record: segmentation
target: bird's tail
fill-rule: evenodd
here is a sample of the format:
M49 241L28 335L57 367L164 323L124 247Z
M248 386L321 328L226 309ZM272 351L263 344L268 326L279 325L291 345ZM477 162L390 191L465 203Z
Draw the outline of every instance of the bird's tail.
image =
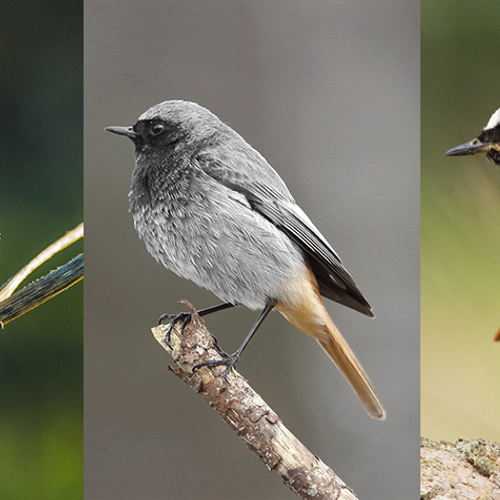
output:
M384 420L386 415L385 410L376 394L366 373L347 343L331 319L328 317L326 328L329 339L325 341L318 339L318 342L339 369L351 386L366 410L371 417L377 419Z
M363 368L345 340L331 319L324 305L318 289L317 283L312 271L308 268L306 272L288 284L286 288L286 294L291 299L279 300L275 307L291 323L302 332L315 338L339 369L351 386L370 416L375 419L384 420L386 415L385 411L371 384Z

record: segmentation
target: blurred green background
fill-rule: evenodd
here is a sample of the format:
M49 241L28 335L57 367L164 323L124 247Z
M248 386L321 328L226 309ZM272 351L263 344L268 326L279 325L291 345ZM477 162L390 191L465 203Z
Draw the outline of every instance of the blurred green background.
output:
M0 284L6 281L40 251L81 222L83 215L82 137L83 133L82 2L74 0L22 1L4 2L0 22L0 110L1 115L0 152L1 177L0 188ZM0 333L0 499L69 499L82 497L83 483L82 361L83 285L79 283L45 304L10 323ZM29 278L28 282L63 264L82 251L81 240L53 258Z
M500 107L500 63L498 49L500 45L500 3L496 1L471 2L466 0L437 2L426 0L421 3L421 72L422 76L421 113L422 148L421 165L421 252L422 435L435 440L479 437L500 441L500 344L492 341L500 325L500 169L482 155L444 158L443 153L449 148L473 139L487 123L492 113Z

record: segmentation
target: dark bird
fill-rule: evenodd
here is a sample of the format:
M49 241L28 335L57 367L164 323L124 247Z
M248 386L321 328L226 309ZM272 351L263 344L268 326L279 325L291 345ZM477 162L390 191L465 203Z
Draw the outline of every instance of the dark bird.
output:
M170 270L213 292L224 304L200 311L201 315L241 304L253 310L263 310L238 350L230 355L222 352L222 360L202 362L198 366L227 365L224 376L238 360L250 339L270 311L276 309L299 330L315 338L345 376L371 417L384 420L385 412L364 370L331 319L322 301L321 295L369 316L373 316L371 307L358 288L337 254L295 201L284 182L266 160L239 135L211 112L194 103L182 101L167 101L154 106L141 115L132 127L107 127L108 131L129 137L135 145L135 168L133 172L129 203L136 231L153 257ZM171 328L177 319L189 320L190 315L163 315L162 320L171 319Z
M480 132L476 138L468 142L452 148L444 153L446 156L453 156L472 155L480 153L485 153L488 160L492 160L496 165L500 165L500 109L498 109L491 117L485 128Z

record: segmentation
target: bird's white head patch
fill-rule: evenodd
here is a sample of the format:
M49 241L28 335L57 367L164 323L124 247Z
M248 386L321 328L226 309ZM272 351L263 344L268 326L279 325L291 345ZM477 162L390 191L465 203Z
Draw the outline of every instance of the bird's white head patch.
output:
M488 123L484 129L485 130L493 129L494 128L498 125L500 124L500 107L491 117Z

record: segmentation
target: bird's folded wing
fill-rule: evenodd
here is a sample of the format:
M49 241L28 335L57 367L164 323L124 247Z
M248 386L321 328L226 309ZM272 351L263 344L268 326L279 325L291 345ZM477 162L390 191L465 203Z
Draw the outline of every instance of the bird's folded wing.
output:
M289 236L303 251L317 279L321 294L369 316L373 316L371 307L356 285L353 279L343 265L341 259L315 226L295 202L283 182L266 162L263 166L263 175L245 175L245 168L234 169L227 167L224 162L208 154L202 154L197 159L198 165L208 175L228 188L237 191L245 196L251 208L257 212ZM279 179L279 183L273 183L276 189L269 185L269 176L274 182L273 173Z

